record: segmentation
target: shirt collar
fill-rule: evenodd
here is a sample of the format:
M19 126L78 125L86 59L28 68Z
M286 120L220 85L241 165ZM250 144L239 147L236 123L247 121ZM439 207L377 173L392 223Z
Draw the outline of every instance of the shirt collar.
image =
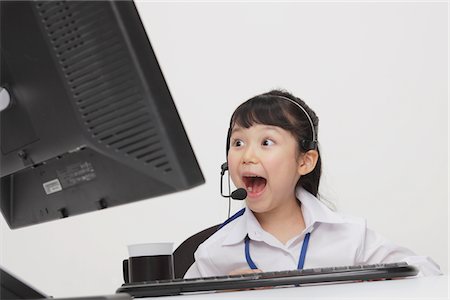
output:
M296 195L302 205L301 206L306 228L312 226L316 223L324 223L335 224L344 223L345 219L338 213L332 210L328 207L321 201L313 195L304 189L300 187L296 191Z
M299 186L296 191L296 195L302 205L301 206L306 228L309 232L313 230L315 224L320 223L344 223L345 221L341 215L333 211L324 204L318 199L318 198ZM230 226L228 235L227 236L222 243L222 245L231 245L236 244L244 240L247 234L248 234L251 239L256 240L261 240L262 236L265 232L262 228L251 210L246 207L244 214L225 226Z
M240 242L245 239L246 235L251 232L253 227L258 226L262 229L256 219L251 210L246 207L244 214L231 222L224 227L230 226L229 231L226 237L222 243L222 245L232 245Z

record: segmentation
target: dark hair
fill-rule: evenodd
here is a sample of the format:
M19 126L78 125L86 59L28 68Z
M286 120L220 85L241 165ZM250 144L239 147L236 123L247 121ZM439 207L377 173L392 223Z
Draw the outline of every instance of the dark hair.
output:
M255 124L262 124L280 127L290 132L298 142L298 149L301 154L306 152L301 146L302 140L314 140L312 128L307 116L301 109L283 97L290 99L302 106L305 109L312 121L317 139L318 127L319 119L313 110L308 107L304 101L285 91L279 90L273 90L271 91L254 97L241 104L235 111L231 118L227 139L227 155L230 145L230 137L232 128L236 125L246 128L248 128ZM313 171L301 177L297 184L315 196L317 196L321 174L321 158L318 146L317 149L319 155L317 163Z

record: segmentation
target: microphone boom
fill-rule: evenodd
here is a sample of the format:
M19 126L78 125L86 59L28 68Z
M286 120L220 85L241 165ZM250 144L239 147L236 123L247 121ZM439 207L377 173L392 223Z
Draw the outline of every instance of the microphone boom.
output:
M225 172L228 171L228 165L229 164L225 163L221 165L221 171L220 188L220 192L222 196L222 197L229 198L231 197L232 199L237 200L243 200L247 197L247 193L245 189L243 188L239 188L234 191L229 195L224 195L223 192L223 177Z

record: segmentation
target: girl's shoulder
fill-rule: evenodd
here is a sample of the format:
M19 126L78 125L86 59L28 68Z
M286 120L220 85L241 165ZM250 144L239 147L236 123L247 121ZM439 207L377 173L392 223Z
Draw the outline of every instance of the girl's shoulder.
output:
M367 222L365 218L359 216L351 215L342 212L336 211L334 213L338 214L342 219L345 223L361 226L365 227L367 224Z
M326 223L331 224L338 225L364 227L366 226L366 219L362 217L347 214L337 209L334 203L322 197L318 198L300 187L297 191L298 198L300 199L303 211L303 213L309 216L310 222Z

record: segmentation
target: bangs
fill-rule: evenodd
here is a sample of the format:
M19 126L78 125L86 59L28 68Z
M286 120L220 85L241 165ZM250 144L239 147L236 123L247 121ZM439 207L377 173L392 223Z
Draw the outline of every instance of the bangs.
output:
M237 126L245 128L248 128L256 124L277 126L289 131L292 131L295 127L295 119L291 111L286 107L286 103L269 98L264 98L258 97L257 99L253 98L240 105L233 114L231 121L231 128Z

